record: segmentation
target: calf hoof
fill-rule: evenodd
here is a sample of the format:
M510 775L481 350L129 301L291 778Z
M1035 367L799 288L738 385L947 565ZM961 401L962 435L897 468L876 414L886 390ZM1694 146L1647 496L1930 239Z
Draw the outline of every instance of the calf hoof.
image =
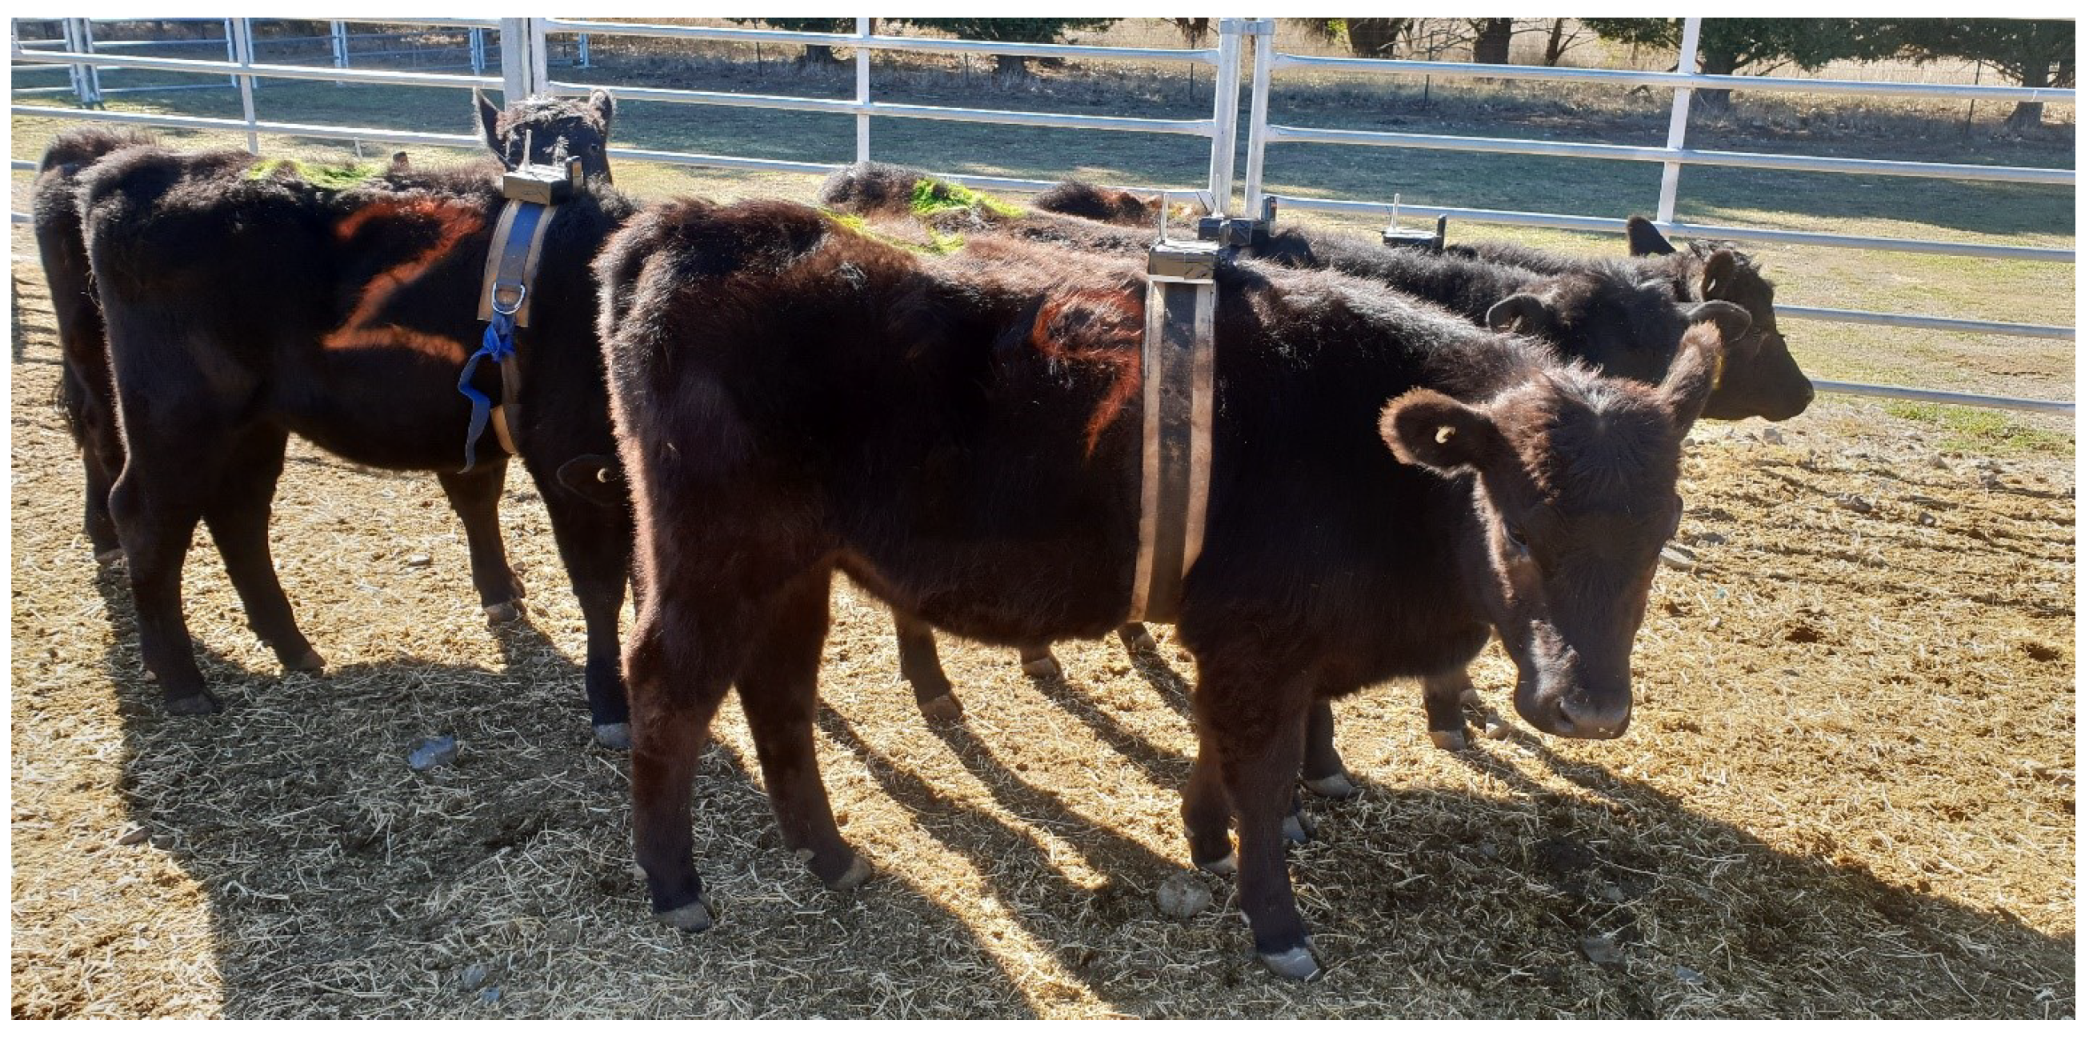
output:
M842 893L853 891L869 879L872 873L872 867L860 856L853 855L850 865L836 879L824 881L825 886L832 891Z
M1218 860L1207 862L1194 862L1197 869L1219 876L1231 876L1237 872L1237 859L1235 853L1232 852Z
M506 602L483 606L483 611L490 624L502 624L516 621L523 616L524 608L521 600L512 600Z
M1286 817L1282 822L1282 835L1285 841L1292 845L1304 845L1313 840L1317 833L1316 826L1311 816L1304 811Z
M1352 798L1358 794L1358 790L1345 773L1341 771L1329 776L1303 780L1303 786L1313 793L1326 798L1342 800Z
M1461 691L1458 696L1459 703L1464 707L1480 710L1484 710L1484 705L1478 693L1472 686Z
M1321 974L1322 969L1312 952L1304 946L1278 953L1259 953L1258 957L1268 969L1280 977L1294 980L1311 981Z
M925 719L932 722L957 722L963 717L963 708L952 694L946 693L918 701L919 710Z
M657 920L684 932L699 933L709 929L714 923L713 916L706 899L702 898L684 906L673 910L657 912L655 916Z
M324 658L315 650L308 648L305 653L292 661L285 662L285 667L291 671L310 674L315 674L324 672L326 665Z
M1131 654L1155 653L1158 649L1158 644L1153 635L1143 628L1131 635L1122 635L1122 641L1127 651Z
M593 725L594 738L601 747L617 750L630 750L632 741L629 723L614 723Z
M1050 655L1022 661L1021 666L1025 674L1032 677L1049 679L1061 677L1063 673L1061 665L1056 658Z
M165 702L168 714L175 716L189 716L219 713L223 708L209 693L198 693L184 697L169 699Z
M1510 724L1500 717L1492 714L1486 718L1484 731L1486 736L1494 740L1505 740L1512 734L1513 730Z
M94 559L98 566L105 568L115 567L122 564L125 559L124 551L119 547L99 550L95 554Z
M1432 742L1439 749L1452 752L1464 751L1470 746L1465 729L1459 730L1433 730L1428 733Z

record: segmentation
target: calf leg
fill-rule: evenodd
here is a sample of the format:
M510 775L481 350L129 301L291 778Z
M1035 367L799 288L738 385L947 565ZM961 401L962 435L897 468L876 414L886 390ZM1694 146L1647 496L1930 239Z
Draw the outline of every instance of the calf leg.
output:
M134 456L111 491L110 507L129 566L129 575L138 622L141 659L147 676L159 682L170 715L202 714L221 710L209 693L197 663L182 610L181 591L182 566L204 507L204 489L188 479L156 481Z
M952 721L962 717L962 709L953 692L952 685L942 669L933 631L927 623L907 612L897 608L893 612L901 672L914 691L919 710L925 718L934 721Z
M1020 644L1019 651L1021 669L1026 675L1038 678L1057 678L1063 675L1063 668L1053 653L1050 644L1044 643Z
M854 888L870 875L870 867L852 852L839 833L820 774L813 736L817 681L822 647L829 625L830 570L823 565L793 583L781 594L767 631L758 639L735 681L754 738L768 794L786 845L830 888L840 891Z
M438 471L438 480L465 529L473 581L483 610L491 622L508 622L520 617L525 591L508 563L499 526L499 501L505 478L507 458L497 458L463 474Z
M282 470L287 436L282 430L264 429L245 434L227 454L216 492L203 516L255 634L272 648L284 668L315 673L326 665L297 627L291 606L274 568L268 541L273 495Z
M1194 767L1195 775L1216 771L1237 820L1240 905L1250 922L1259 956L1273 971L1286 977L1307 978L1321 970L1307 947L1307 930L1296 908L1285 866L1286 823L1294 796L1293 782L1300 769L1310 688L1305 677L1273 683L1246 670L1204 668L1195 695L1195 710L1202 733L1200 760Z
M1330 798L1348 798L1357 794L1357 789L1347 775L1344 764L1334 745L1334 716L1330 697L1319 695L1309 709L1306 722L1302 782L1311 792Z
M691 787L709 724L725 696L738 664L736 652L749 628L744 607L722 603L718 612L705 612L668 594L649 598L625 648L624 665L633 705L631 778L635 856L644 873L654 911L658 919L688 932L708 929L713 921L693 859Z
M1447 672L1425 677L1422 683L1424 704L1427 716L1429 736L1435 746L1447 751L1459 751L1468 748L1468 729L1463 710L1464 706L1480 703L1465 668L1457 668Z
M585 690L596 740L607 748L632 747L627 691L620 665L619 618L628 580L632 575L633 526L625 505L606 506L586 501L556 484L539 480L555 539L582 613L586 630ZM643 613L648 605L639 601L637 580L634 582L636 604Z
M1141 623L1135 622L1120 626L1116 633L1129 654L1134 655L1156 651L1158 645L1154 637Z

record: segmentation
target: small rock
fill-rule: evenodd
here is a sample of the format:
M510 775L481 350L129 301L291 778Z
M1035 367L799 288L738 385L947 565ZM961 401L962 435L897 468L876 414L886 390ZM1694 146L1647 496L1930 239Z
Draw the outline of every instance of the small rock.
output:
M1936 453L1932 455L1929 460L1929 464L1932 468L1940 470L1946 470L1950 468L1950 465L1942 455Z
M1602 886L1597 893L1601 901L1611 903L1619 903L1625 901L1625 892L1617 885L1609 883Z
M2000 490L2005 486L1998 476L1992 473L1986 473L1981 476L1979 483L1981 487L1987 490Z
M496 986L490 986L480 991L478 998L481 1003L488 1006L494 1006L500 1002L502 995L502 990Z
M1580 942L1581 950L1590 962L1601 967L1614 968L1624 967L1626 963L1625 955L1618 945L1609 937L1602 935L1585 937Z
M1668 566L1676 570L1691 571L1696 568L1695 555L1688 550L1677 546L1667 545L1660 552L1660 560Z
M1937 518L1932 513L1922 511L1918 516L1918 522L1921 526L1928 527L1937 527L1939 522Z
M1700 533L1694 536L1694 540L1702 544L1715 545L1727 544L1727 537L1717 532L1709 531Z
M1686 966L1676 966L1673 973L1675 978L1679 981L1690 985L1701 986L1706 985L1708 981L1704 975Z
M1779 445L1784 444L1785 438L1778 429L1769 426L1761 431L1759 435L1761 441L1768 444Z
M1490 842L1483 842L1476 847L1477 854L1486 860L1497 860L1500 854L1498 846Z
M454 763L457 753L456 738L449 736L422 739L410 751L407 757L410 768L420 771Z
M1212 902L1212 892L1199 880L1186 874L1173 874L1165 879L1158 888L1156 899L1159 908L1168 916L1179 919L1189 919L1206 909Z
M1837 505L1855 512L1866 514L1872 513L1876 507L1866 499L1856 494L1848 493L1837 496L1834 500Z
M416 553L408 556L405 561L407 566L417 568L430 566L434 560L430 555L423 553Z
M489 976L489 970L484 964L474 964L463 969L460 973L460 982L466 989L479 989Z
M124 846L133 846L145 843L151 836L150 830L142 825L128 831L117 838L117 844Z

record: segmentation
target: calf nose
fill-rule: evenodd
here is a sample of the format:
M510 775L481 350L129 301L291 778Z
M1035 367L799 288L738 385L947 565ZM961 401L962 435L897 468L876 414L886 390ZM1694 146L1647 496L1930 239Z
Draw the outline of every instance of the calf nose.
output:
M1580 739L1614 739L1626 733L1632 712L1632 699L1626 695L1597 697L1573 694L1558 701L1555 706L1558 724L1554 731L1556 735Z

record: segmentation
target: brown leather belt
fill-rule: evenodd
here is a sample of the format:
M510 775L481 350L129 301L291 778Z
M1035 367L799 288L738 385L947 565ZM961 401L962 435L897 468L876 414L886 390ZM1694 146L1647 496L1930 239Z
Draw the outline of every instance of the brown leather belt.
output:
M517 328L528 327L533 300L529 289L535 285L547 230L556 216L558 206L509 199L499 217L485 262L478 320L491 322L497 307L511 315ZM510 417L516 413L521 377L514 352L501 361L502 401L491 410L491 422L499 443L511 456L518 455L512 435Z
M1211 476L1214 373L1215 268L1220 253L1216 243L1162 241L1151 249L1143 358L1143 423L1139 539L1128 620L1174 622L1181 606L1183 580L1202 549Z

